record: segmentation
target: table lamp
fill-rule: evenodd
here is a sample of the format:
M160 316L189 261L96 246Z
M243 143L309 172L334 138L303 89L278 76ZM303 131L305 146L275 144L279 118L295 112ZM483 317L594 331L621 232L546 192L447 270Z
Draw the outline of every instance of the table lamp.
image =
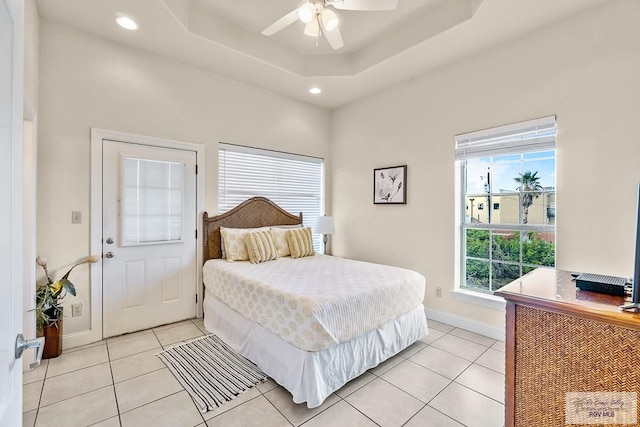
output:
M315 232L323 235L323 253L326 253L326 250L328 235L331 235L335 233L335 230L333 217L329 216L321 216L318 217L315 229Z

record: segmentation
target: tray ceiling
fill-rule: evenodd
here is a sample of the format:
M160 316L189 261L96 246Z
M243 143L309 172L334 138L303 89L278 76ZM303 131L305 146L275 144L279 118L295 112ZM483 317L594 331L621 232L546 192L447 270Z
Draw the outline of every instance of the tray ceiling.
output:
M304 24L297 22L270 37L262 36L261 31L285 14L302 4L299 0L94 0L37 0L40 16L87 32L164 56L296 99L328 108L334 108L434 68L505 42L602 3L607 0L398 0L397 10L371 12L337 11L345 47L334 52L323 37L317 40L303 34ZM138 22L139 30L131 32L118 27L113 19L117 13L126 14ZM312 85L322 87L323 94L315 96L307 92Z

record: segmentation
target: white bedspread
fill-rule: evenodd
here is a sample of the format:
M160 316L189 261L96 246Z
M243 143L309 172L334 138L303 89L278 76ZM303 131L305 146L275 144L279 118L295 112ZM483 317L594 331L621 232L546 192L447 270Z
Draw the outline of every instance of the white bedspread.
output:
M424 298L425 280L419 273L405 269L316 254L315 256L293 259L287 257L260 264L245 262L230 263L223 260L208 260L203 267L203 274L206 291L246 317L258 323L282 339L303 350L317 351L345 342L379 327L387 322L420 306Z

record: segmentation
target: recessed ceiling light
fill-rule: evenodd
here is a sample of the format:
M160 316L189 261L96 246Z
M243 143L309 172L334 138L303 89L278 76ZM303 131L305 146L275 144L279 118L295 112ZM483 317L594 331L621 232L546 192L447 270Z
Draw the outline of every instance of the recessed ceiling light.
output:
M309 93L313 94L314 95L320 94L323 91L318 87L313 87L309 89Z
M135 30L138 28L138 24L132 19L124 15L118 14L120 15L116 15L116 22L122 27L128 30Z

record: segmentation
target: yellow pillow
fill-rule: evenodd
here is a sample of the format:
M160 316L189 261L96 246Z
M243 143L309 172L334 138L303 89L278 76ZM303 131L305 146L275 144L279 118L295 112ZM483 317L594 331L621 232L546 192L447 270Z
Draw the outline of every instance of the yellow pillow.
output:
M271 235L269 231L257 231L255 232L249 232L244 235L248 255L251 263L255 264L272 260L277 259L277 252Z
M249 258L244 238L245 233L263 230L268 230L269 227L248 229L236 228L229 228L221 227L220 230L222 241L224 245L224 250L226 260L230 262L237 261L247 261Z
M310 227L303 227L305 228L291 229L287 230L287 234L286 234L292 258L297 258L314 255L314 250L311 231Z
M286 236L287 229L282 228L272 227L270 231L274 243L276 248L278 257L286 257L291 255L289 247Z

